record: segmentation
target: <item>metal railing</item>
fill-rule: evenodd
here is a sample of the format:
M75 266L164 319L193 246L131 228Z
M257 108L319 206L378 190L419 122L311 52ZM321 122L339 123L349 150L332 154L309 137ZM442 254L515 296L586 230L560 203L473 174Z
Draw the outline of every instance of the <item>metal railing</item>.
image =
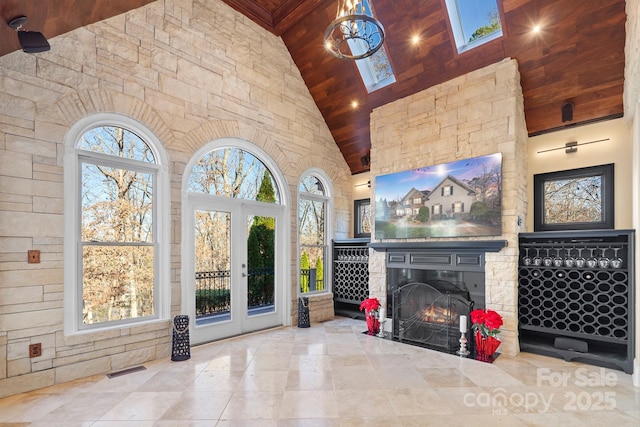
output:
M317 291L318 290L324 290L324 278L317 279L317 269L313 268L308 269L300 269L300 283L302 293Z
M196 317L224 313L230 311L230 300L231 296L230 289L230 270L222 271L201 271L195 273L195 288L196 310Z
M231 275L229 270L219 270L217 271L200 271L195 273L195 283L196 317L207 316L226 313L230 312L231 304ZM272 305L274 304L274 286L275 276L273 268L248 269L248 308L257 308Z
M220 314L229 313L231 306L231 275L229 270L218 270L216 271L200 271L195 273L196 318ZM274 290L275 276L273 268L248 269L248 309L257 308L274 305ZM324 289L324 278L317 279L316 269L300 269L302 292L311 292Z

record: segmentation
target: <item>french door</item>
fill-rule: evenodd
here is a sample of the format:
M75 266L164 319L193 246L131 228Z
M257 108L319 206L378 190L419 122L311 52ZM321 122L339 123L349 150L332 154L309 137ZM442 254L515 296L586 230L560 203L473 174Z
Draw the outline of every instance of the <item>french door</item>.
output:
M282 227L283 206L250 201L209 196L195 196L190 199L190 220L188 242L194 256L186 276L190 278L187 287L187 309L191 319L191 339L194 344L215 340L275 326L282 324L284 286L278 284L283 283L282 260L277 259L278 253L282 253L283 241L279 227Z

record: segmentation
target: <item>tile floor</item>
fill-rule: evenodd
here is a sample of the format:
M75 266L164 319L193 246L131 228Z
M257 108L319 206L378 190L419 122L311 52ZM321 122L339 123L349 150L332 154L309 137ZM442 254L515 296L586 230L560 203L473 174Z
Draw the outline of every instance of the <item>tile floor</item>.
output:
M299 426L303 427L330 426L492 426L640 426L640 388L634 388L630 376L621 372L524 353L516 357L501 355L492 365L364 335L364 321L338 317L307 329L282 328L192 348L190 360L175 363L167 359L148 363L145 370L110 379L101 375L28 393L0 399L0 426L182 426Z

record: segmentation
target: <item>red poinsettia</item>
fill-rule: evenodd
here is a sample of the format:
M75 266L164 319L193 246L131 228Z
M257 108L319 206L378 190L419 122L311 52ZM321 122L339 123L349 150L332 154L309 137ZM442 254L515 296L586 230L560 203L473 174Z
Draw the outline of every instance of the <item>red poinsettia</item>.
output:
M377 298L373 297L374 298L368 298L363 301L360 305L359 309L361 310L359 311L366 310L366 312L376 311L380 308L381 304Z
M360 311L365 310L365 316L369 335L377 335L379 331L380 327L380 322L378 318L378 311L381 306L380 301L374 297L365 299L360 305Z
M479 332L485 337L491 336L495 336L500 332L499 328L503 325L503 320L501 315L492 310L476 309L471 312L470 315L472 323L472 327L474 331Z

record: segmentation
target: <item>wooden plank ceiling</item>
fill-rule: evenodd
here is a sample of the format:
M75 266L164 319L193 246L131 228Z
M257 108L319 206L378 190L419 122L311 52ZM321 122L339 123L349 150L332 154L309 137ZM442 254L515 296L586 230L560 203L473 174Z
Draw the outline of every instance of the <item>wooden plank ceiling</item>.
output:
M519 64L528 132L534 134L623 115L623 103L625 23L625 0L593 1L589 0L499 0L505 36L461 55L456 53L443 0L372 0L376 14L386 30L385 45L397 79L396 83L370 94L364 88L354 62L336 59L324 51L322 38L326 28L335 16L337 0L221 0L264 28L283 39L352 172L358 173L369 169L360 161L370 150L369 114L374 108L506 58L516 58ZM144 5L153 0L4 0L0 5L1 16L6 21L20 14L30 17L27 29L41 31L49 38ZM0 56L20 48L9 26L0 26ZM575 105L573 121L562 123L561 106L567 100ZM409 41L414 34L420 35L420 42L414 46ZM543 27L538 35L530 31L536 23ZM357 110L350 106L353 100L359 103Z

